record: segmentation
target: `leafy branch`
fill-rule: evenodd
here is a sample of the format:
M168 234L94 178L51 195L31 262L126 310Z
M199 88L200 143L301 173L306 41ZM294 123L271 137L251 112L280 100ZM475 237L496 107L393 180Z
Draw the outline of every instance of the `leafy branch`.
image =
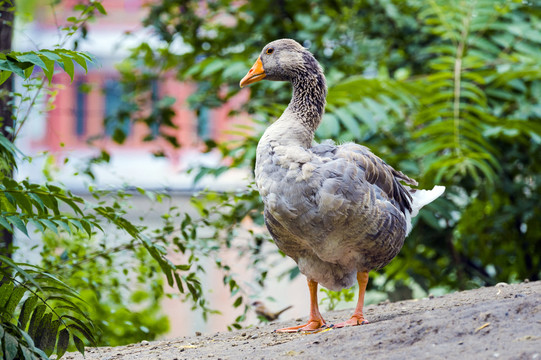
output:
M430 1L431 6L423 12L423 18L429 31L449 40L426 49L432 60L428 63L434 72L418 82L418 86L427 90L421 99L422 108L414 119L418 128L413 135L422 140L416 149L426 157L427 171L434 177L434 181L450 180L458 174L471 176L477 184L484 180L493 185L496 180L496 173L502 169L497 159L499 151L483 136L483 132L495 127L503 121L490 111L493 95L500 93L493 87L499 83L494 81L495 77L500 80L522 78L527 74L529 79L533 80L532 74L505 55L507 51L517 43L517 39L504 30L510 20L510 8L494 11L494 2L488 1L467 2L461 1L454 2ZM496 39L504 39L491 44L484 40L486 36ZM498 68L507 67L505 74L499 74ZM506 119L505 123L512 125L512 119ZM530 54L525 55L530 57L538 55ZM541 38L533 36L538 42ZM531 30L539 34L539 30ZM440 156L434 157L435 152Z
M65 284L53 276L34 266L13 262L8 258L0 255L0 260L4 266L0 268L3 277L0 288L0 314L2 318L0 337L6 345L5 354L6 359L24 358L29 359L46 359L56 350L57 357L61 358L68 348L71 341L79 351L84 354L84 346L80 336L94 344L92 323L83 309L83 300Z

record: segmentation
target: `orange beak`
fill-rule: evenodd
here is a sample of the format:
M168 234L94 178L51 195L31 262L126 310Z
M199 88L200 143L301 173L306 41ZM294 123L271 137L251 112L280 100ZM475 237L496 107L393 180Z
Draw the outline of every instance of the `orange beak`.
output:
M261 59L259 56L258 58L252 67L242 80L240 82L240 87L242 88L247 85L257 82L265 78L266 76Z

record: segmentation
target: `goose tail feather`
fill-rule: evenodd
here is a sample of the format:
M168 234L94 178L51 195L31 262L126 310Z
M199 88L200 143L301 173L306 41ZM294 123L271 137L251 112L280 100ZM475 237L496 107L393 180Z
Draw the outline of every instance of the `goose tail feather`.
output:
M407 210L406 212L407 228L407 234L409 234L412 228L411 219L418 215L419 211L421 208L435 200L445 192L445 186L436 185L430 190L411 189L410 193L412 197L411 205L412 209L410 214Z

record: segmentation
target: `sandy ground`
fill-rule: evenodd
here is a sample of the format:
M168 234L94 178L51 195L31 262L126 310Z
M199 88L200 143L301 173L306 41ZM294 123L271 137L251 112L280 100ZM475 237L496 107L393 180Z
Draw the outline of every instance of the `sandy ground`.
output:
M496 286L448 294L443 296L366 306L365 317L372 322L367 325L338 329L332 329L314 334L276 334L273 329L304 323L306 319L276 323L230 332L197 335L175 339L135 344L112 348L88 348L85 359L125 360L238 359L453 359L541 359L541 281L508 285L503 283ZM323 314L328 323L338 322L349 317L349 311L344 310ZM83 360L82 354L70 353L63 358L71 360Z

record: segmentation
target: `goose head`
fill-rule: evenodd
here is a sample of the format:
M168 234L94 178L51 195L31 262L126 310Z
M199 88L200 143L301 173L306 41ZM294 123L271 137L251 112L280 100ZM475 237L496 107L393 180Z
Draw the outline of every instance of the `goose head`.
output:
M264 79L276 81L285 81L294 82L299 79L308 77L322 73L320 66L311 53L296 41L291 39L280 39L267 44L262 50L260 56L246 75L240 82L240 88Z
M263 49L256 62L240 82L240 88L264 79L278 81L287 81L292 83L293 93L290 103L283 118L300 123L308 129L307 136L303 143L310 144L313 138L314 133L322 118L326 101L327 90L325 78L321 67L312 54L300 44L291 39L280 39L267 44Z

